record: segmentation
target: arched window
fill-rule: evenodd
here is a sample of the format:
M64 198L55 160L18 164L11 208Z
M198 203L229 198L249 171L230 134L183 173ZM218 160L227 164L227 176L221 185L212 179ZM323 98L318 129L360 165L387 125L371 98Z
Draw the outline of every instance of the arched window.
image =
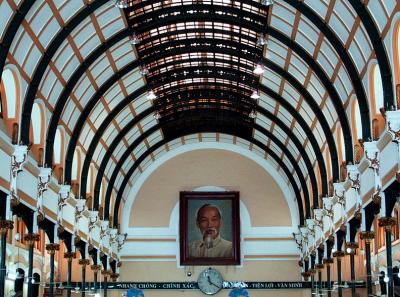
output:
M79 180L80 176L81 160L80 152L77 150L75 150L72 164L71 179L71 185L72 191L75 196L79 196Z
M372 68L371 73L371 107L372 105L374 111L374 115L378 114L380 113L380 109L384 107L383 92L382 80L379 65L375 64Z
M33 137L33 143L34 145L38 145L42 144L43 135L44 119L44 113L41 107L38 103L34 103L32 110L31 121Z
M59 127L56 132L54 143L53 155L54 157L54 164L56 165L61 164L63 157L63 149L64 137L63 133Z
M92 187L93 171L93 166L92 164L89 168L87 179L86 193L90 195L92 192Z
M77 150L75 150L74 155L72 166L71 179L73 181L75 181L79 179L80 161L80 152Z
M346 152L345 150L344 137L343 132L341 127L338 127L337 131L338 147L338 152L340 163L344 161L345 161Z
M352 117L353 131L353 135L355 135L354 143L355 142L356 144L358 141L358 139L362 139L362 124L360 111L358 103L358 101L354 99Z
M18 81L16 76L14 72L8 68L3 71L1 79L3 84L1 85L3 94L2 98L5 98L5 102L1 102L4 104L2 110L5 114L4 113L5 117L9 119L13 119L17 118L18 110Z
M393 46L394 60L393 58L394 64L395 78L396 84L396 88L397 108L400 108L400 21L398 21L395 26L393 37Z

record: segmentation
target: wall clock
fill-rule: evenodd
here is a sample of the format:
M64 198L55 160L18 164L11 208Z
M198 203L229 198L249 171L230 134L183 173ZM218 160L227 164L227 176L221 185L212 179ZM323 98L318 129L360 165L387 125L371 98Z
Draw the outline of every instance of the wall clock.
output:
M202 292L208 295L212 295L215 294L221 290L223 286L223 278L219 271L210 267L202 271L199 276L197 282L198 282L198 286L201 291Z

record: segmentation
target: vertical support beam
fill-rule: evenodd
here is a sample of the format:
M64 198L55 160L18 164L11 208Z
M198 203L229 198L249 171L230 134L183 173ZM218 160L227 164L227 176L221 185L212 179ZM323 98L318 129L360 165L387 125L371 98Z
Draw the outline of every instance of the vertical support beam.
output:
M318 290L319 294L322 294L322 269L318 269Z
M94 293L97 293L98 285L97 279L98 275L98 271L102 270L101 269L101 265L92 265L91 268L94 274Z
M342 270L341 263L341 256L337 256L337 268L338 284L338 296L341 297L342 297L342 277L341 268Z
M7 232L12 230L13 228L13 221L9 220L1 220L0 223L1 244L0 249L0 297L4 297L5 293L5 289L6 269L6 248L7 236Z
M74 257L75 259L75 253L71 252L67 252L64 254L64 258L66 258L68 262L67 280L67 292L66 297L71 297L71 285L72 267L72 261Z
M5 284L6 272L5 257L6 259L6 247L7 233L7 229L1 229L1 233L0 262L0 297L4 297Z
M347 242L346 245L346 253L350 255L350 263L351 283L351 296L354 297L355 297L356 292L355 281L355 256L356 250L358 247L358 243L354 242Z
M50 288L49 297L54 297L54 262L55 252L59 250L60 247L59 244L51 243L46 245L46 249L50 255Z
M85 297L86 283L86 265L90 264L88 259L81 259L80 258L79 263L82 267L82 278L81 282L82 284L81 293L81 297Z
M328 297L332 296L331 295L331 285L330 270L330 263L326 263L326 269L327 279L327 283Z
M386 247L387 265L387 271L389 279L388 286L388 297L394 297L394 285L393 276L392 257L392 250L391 231L391 225L389 226L385 226Z
M366 249L366 260L367 278L367 289L368 295L371 295L372 293L372 281L371 262L371 257L370 244L370 240L366 240L366 245L365 243Z
M107 297L108 279L107 274L108 276L108 271L103 271L104 277L104 286L103 297Z
M30 234L25 235L25 240L28 244L29 255L28 264L28 282L28 286L27 297L33 297L33 286L32 282L33 276L33 258L34 242L38 241L39 239L39 234L32 233L28 233Z
M371 231L363 231L365 232L361 232L361 239L365 240L365 246L366 260L367 280L367 289L368 295L369 297L372 293L372 281L371 262L371 254L370 245L371 241L374 237L374 233Z

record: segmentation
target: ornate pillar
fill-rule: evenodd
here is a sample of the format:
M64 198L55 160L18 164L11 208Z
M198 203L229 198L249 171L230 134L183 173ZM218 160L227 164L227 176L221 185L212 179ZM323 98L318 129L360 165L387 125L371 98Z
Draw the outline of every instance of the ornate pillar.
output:
M358 243L354 242L347 242L346 245L346 253L350 255L350 262L351 282L351 287L352 297L354 297L356 293L355 280L355 255L354 257L357 247L358 249Z
M82 284L81 293L81 297L85 297L86 283L85 279L86 275L86 265L89 265L89 259L80 259L79 261L79 265L82 265L82 278L81 282Z
M327 281L326 279L327 285L326 287L328 291L328 296L331 296L331 283L330 270L330 266L333 262L333 259L331 258L327 258L323 260L323 264L324 263L326 267L326 271Z
M1 244L0 249L0 297L4 297L5 284L6 272L6 248L7 234L8 230L12 230L13 228L13 221L9 220L1 220L0 223Z
M111 272L110 277L113 282L116 282L119 276L119 273L112 273Z
M76 256L74 252L67 252L64 254L64 258L66 258L68 262L67 280L67 297L71 297L71 283L72 265L72 261L75 257Z
M368 295L372 295L372 281L371 262L371 255L370 244L372 239L374 239L374 233L371 231L363 231L365 232L361 232L361 239L365 240L365 246L366 260L367 280L367 289Z
M104 277L103 283L104 287L103 293L103 297L107 297L108 280L109 271L108 270L105 270L101 271L101 273Z
M39 234L31 233L25 235L25 238L24 238L28 245L29 249L29 257L28 261L29 265L28 270L28 288L27 297L32 297L33 289L32 278L33 280L33 255L34 243L40 240Z
M97 281L98 271L100 271L102 266L100 265L92 265L91 268L92 272L93 270L94 276L94 293L97 293Z
M321 295L323 286L322 277L322 271L324 267L324 265L322 264L316 264L316 268L318 273L318 285L317 283L318 289L318 291Z
M379 219L379 226L385 228L386 251L387 263L387 276L389 277L388 288L388 297L393 297L394 295L393 269L392 264L392 244L391 235L392 226L396 225L396 223L397 223L395 219L391 217L383 217Z
M55 253L57 250L58 252L60 248L59 244L55 243L51 243L46 245L46 249L50 255L50 290L49 297L54 297L54 259Z
M337 251L333 253L333 257L335 257L337 261L337 267L338 285L338 296L341 297L342 297L342 276L341 265L341 261L342 257L346 254L342 251Z

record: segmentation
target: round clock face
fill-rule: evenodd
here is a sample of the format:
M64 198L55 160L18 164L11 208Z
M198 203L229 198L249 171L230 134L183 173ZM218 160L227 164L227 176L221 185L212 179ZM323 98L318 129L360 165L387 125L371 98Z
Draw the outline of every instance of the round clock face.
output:
M200 274L198 278L198 286L201 291L206 294L211 295L215 294L221 290L223 286L223 279L221 274L216 270L212 268L208 268L203 271Z

